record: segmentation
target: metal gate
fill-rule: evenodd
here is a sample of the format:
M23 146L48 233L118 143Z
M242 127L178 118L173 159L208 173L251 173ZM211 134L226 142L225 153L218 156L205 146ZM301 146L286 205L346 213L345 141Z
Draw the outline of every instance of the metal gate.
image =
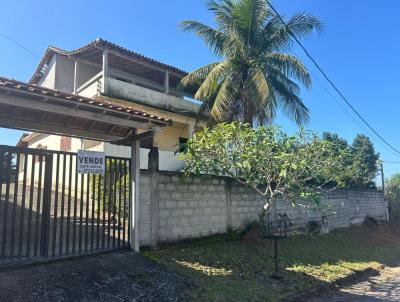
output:
M104 175L91 175L77 174L76 163L77 157L76 153L4 146L0 146L0 263L36 258L52 258L86 254L95 252L128 247L130 235L129 219L130 207L130 158L106 157L106 170Z

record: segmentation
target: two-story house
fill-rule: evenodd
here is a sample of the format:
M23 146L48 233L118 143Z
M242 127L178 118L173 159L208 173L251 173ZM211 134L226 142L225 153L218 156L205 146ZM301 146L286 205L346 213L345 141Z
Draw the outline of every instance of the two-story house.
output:
M172 125L155 134L151 144L159 149L159 164L160 170L180 170L184 165L179 159L179 147L199 129L205 125L205 116L200 114L201 102L192 99L177 89L179 82L186 72L172 66L162 63L101 39L96 40L76 50L68 51L53 47L48 47L35 72L29 83L57 90L61 92L79 95L93 99L110 102L114 105L128 106L155 116L172 120ZM32 148L42 148L75 152L79 149L86 149L102 151L111 156L130 157L130 148L103 142L38 133L32 133L21 137L19 144ZM147 156L149 149L141 148L141 168L147 169Z

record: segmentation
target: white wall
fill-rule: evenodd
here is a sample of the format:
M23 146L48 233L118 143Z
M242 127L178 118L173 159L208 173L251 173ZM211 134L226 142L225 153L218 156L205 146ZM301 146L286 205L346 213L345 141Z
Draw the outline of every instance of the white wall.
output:
M183 161L179 160L179 154L176 154L172 151L167 151L159 150L159 169L165 171L178 171L182 170L184 165ZM104 152L108 156L130 158L131 154L131 148L126 146L120 146L102 142L96 146L88 149L88 150ZM53 150L60 151L60 144L61 136L43 134L39 134L36 138L31 141L28 146L30 148L36 148L40 145L48 150ZM141 169L148 169L148 157L149 149L141 148L140 151ZM81 149L83 149L82 143L82 139L78 138L71 138L71 148L70 152L76 152Z
M74 87L74 69L75 69L73 60L69 59L65 56L60 55L56 54L56 89L66 93L73 93Z
M101 68L91 65L81 62L79 62L78 82L78 87L85 83L101 71ZM75 64L74 61L73 64Z
M29 142L28 147L33 149L42 148L42 149L60 151L61 136L53 135L42 134L38 134ZM71 138L71 150L68 152L76 152L82 148L82 144L83 140L79 138ZM27 172L27 183L30 184L32 176L32 163L33 157L31 154L28 158ZM39 172L40 164L38 156L35 163L34 180L35 184L37 184L39 180ZM70 168L70 160L68 155L66 158L66 169L65 173L66 175L66 179L69 179ZM23 170L25 157L22 155L19 169L20 175L20 179L22 179ZM92 148L87 149L89 150L96 151L102 151L104 148L104 143L101 142L100 144ZM60 156L59 171L59 175L63 175L63 156ZM52 177L53 179L53 185L55 184L57 175L56 172L57 170L54 167ZM56 165L57 157L53 155L53 167L57 166ZM44 165L42 162L42 181L43 183L44 169ZM75 179L75 175L72 175L72 183L74 184ZM77 160L73 159L72 165L75 166Z
M53 89L57 89L63 92L68 93L73 93L74 88L74 84L75 62L74 60L62 55L54 54L49 63L45 74L39 81L37 85ZM78 76L78 87L83 84L94 76L101 71L101 68L81 62L80 61Z
M48 64L48 67L43 77L39 80L38 85L41 86L52 89L55 89L56 82L55 84L56 78L56 58L57 57L53 56Z
M179 171L183 169L183 161L179 160L179 154L175 154L171 151L167 151L159 150L159 169L166 171ZM105 147L104 151L108 156L123 157L130 158L131 152L130 147L113 145L105 142ZM140 169L148 169L148 157L149 149L141 148L140 151L140 162L141 160Z

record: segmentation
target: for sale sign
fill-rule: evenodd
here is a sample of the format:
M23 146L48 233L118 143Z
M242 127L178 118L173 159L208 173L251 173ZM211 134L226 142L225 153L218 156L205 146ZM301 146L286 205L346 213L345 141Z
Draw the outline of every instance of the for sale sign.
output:
M83 150L78 150L77 157L77 170L79 174L101 174L103 175L105 171L105 154L104 152L100 152Z

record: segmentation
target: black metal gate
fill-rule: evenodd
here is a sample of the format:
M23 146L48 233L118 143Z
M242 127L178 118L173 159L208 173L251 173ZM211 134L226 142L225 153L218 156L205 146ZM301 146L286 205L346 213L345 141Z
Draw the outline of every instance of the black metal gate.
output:
M130 229L129 224L130 202L130 158L106 157L106 170L104 175L91 175L77 174L76 153L4 146L0 146L0 263L36 258L52 258L86 254L101 251L129 247Z

